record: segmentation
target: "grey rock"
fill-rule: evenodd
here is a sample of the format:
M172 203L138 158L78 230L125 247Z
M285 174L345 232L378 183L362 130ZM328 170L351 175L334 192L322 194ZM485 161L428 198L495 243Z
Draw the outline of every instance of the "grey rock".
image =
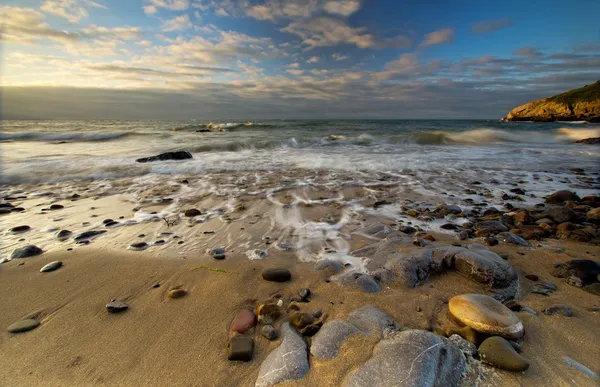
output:
M211 250L210 251L210 255L215 259L216 259L220 260L225 259L225 249L223 248L215 248Z
M313 338L310 350L311 354L318 360L327 360L336 357L341 346L346 339L351 335L359 332L358 328L346 321L341 319L336 319L325 323Z
M168 152L164 153L154 156L142 158L137 159L136 162L141 163L170 160L180 160L189 159L193 158L190 152L183 151L178 151L174 152Z
M129 247L130 251L131 250L139 251L147 249L150 246L145 242L135 242L137 243L132 243Z
M32 330L36 328L40 325L40 322L34 319L24 319L26 320L19 321L10 325L7 329L9 333L20 333Z
M274 340L278 337L278 333L272 325L264 325L261 329L261 334L266 338L271 341Z
M17 259L26 258L39 255L43 253L43 250L38 247L34 245L28 245L23 247L15 249L10 255L10 259Z
M106 233L106 230L94 230L92 231L87 231L80 234L73 239L76 241L89 240L105 233Z
M250 361L252 358L254 343L252 338L244 336L235 336L230 339L229 346L228 360L237 361Z
M530 247L530 244L524 239L510 232L501 232L503 233L499 233L496 237L497 239L504 243L511 244L519 246Z
M306 288L302 288L301 290L300 288L299 294L302 299L308 299L310 297L311 293L310 289Z
M339 278L339 282L342 287L349 289L357 289L365 293L376 293L382 290L381 288L374 278L369 275L357 272L351 272L344 275Z
M457 385L466 366L465 357L460 349L453 345L450 341L423 330L406 330L382 341L375 347L372 358L362 365L348 377L345 386L350 387L385 387L389 386L402 387L423 386L432 387L453 386Z
M124 311L128 309L128 305L124 302L116 300L112 300L112 301L108 303L105 307L108 312L111 313L119 313Z
M56 270L62 266L64 264L60 261L54 261L50 263L49 263L41 268L40 271L41 272L50 272Z
M363 236L370 238L379 239L385 238L392 230L392 228L388 226L381 223L376 223L363 228L356 231L353 233L355 234Z
M549 316L555 315L559 315L567 317L571 317L573 316L573 312L567 305L563 304L555 304L550 306L544 310L544 314L548 315Z
M333 273L334 274L338 273L344 270L344 267L340 262L326 259L324 260L318 261L313 267L313 269L318 270L327 270Z
M477 354L477 347L472 343L464 339L464 338L457 334L452 334L448 339L467 356L473 356Z
M392 283L394 280L394 275L392 271L384 268L380 268L373 271L371 273L374 279L387 284Z
M322 309L318 309L312 313L313 317L317 318L317 319L321 317L323 315L323 311Z
M348 317L349 322L359 329L363 333L372 336L381 337L400 330L401 328L389 314L372 305L366 305L352 312Z
M304 340L290 324L286 322L282 325L281 330L282 341L280 346L271 352L262 363L260 367L255 385L257 387L265 387L281 383L285 381L301 379L309 370L309 366L307 346Z
M508 229L502 222L498 221L484 221L476 223L475 228L478 230L484 230L493 233L497 233L504 232L508 231Z
M63 241L69 238L72 234L72 232L68 230L61 230L56 234L56 238L61 241Z
M543 218L549 218L553 220L558 224L566 222L575 221L578 219L577 214L571 209L567 207L560 206L556 206L551 208L544 211L540 216Z

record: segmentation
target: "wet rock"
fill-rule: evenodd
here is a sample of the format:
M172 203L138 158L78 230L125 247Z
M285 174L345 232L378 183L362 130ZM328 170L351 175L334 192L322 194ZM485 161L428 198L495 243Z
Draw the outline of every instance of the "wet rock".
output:
M500 302L489 296L478 294L466 294L452 297L449 302L449 310L452 316L463 324L472 328L479 332L491 335L496 335L511 339L518 339L522 337L524 333L524 328L522 323L518 317L508 308Z
M261 329L261 334L270 341L275 340L278 336L277 332L273 326L271 325L264 325Z
M416 230L415 228L411 226L406 225L404 226L399 227L399 231L406 234L412 234L416 232Z
M199 216L201 215L201 211L195 208L193 208L185 211L184 216L187 217L194 217Z
M75 241L79 241L91 239L103 234L106 233L106 230L95 230L91 231L87 231L80 234L74 238Z
M545 200L546 203L555 204L560 204L566 201L579 201L580 199L576 193L566 190L562 190L553 193L547 196Z
M105 227L114 227L120 224L118 221L112 221L107 223L106 222Z
M237 315L232 325L231 330L238 333L242 334L252 328L256 325L256 318L255 314L251 311L247 309L242 309Z
M258 321L263 324L272 325L279 317L281 313L278 305L273 303L269 303L265 304L262 304L258 306L256 313L258 317Z
M502 232L497 235L496 238L502 242L505 243L520 246L526 247L530 247L530 244L524 239L510 232Z
M307 336L311 336L318 331L319 326L317 324L317 320L311 314L303 312L297 311L293 311L289 314L290 324L295 328L302 334Z
M528 274L524 276L525 278L535 282L539 280L539 277L536 275L532 274Z
M173 289L168 292L167 294L168 298L173 299L178 299L183 297L187 295L187 291L184 290L184 289L176 288L178 289Z
M306 288L301 288L299 292L300 297L304 299L308 299L310 297L311 293L310 289Z
M139 251L141 251L146 249L149 247L148 243L144 242L135 242L137 243L132 243L129 247L130 250Z
M573 276L579 278L582 282L585 285L597 282L600 274L600 264L593 260L581 259L577 259L569 261L555 264L551 273L554 277L561 278L567 278Z
M549 316L555 315L559 315L567 317L571 317L573 316L573 312L567 305L563 304L554 304L544 309L544 314L548 315Z
M312 313L313 317L317 318L317 319L322 317L323 315L323 311L322 309L318 309Z
M495 246L499 244L499 242L496 238L490 237L486 237L484 241L485 241L486 245L491 246Z
M52 210L59 210L64 208L64 206L62 205L57 204L53 204L49 207L51 211Z
M215 248L209 251L212 258L219 260L221 260L225 259L225 249L223 248Z
M445 339L423 330L406 330L377 344L370 359L349 375L345 386L358 387L385 386L407 387L418 386L453 386L457 385L466 366L465 358L461 350Z
M598 207L590 210L586 213L586 217L589 219L600 220L600 207Z
M596 282L589 285L584 286L583 289L585 291L589 293L594 294L600 296L600 282Z
M34 245L28 245L23 247L15 249L10 255L10 259L18 259L31 257L43 254L43 250L38 247Z
M264 280L275 282L285 282L291 280L291 275L290 270L277 268L267 269L262 272L262 276Z
M577 215L571 208L562 206L554 206L546 210L539 215L543 218L549 218L558 223L570 222L577 221L578 217Z
M326 323L312 339L312 342L310 350L311 354L318 360L327 360L336 357L341 346L346 339L351 335L359 332L358 328L346 321L341 319L336 319Z
M178 151L174 152L168 152L164 153L154 156L142 158L137 159L136 162L141 163L152 162L157 161L176 160L193 159L191 153L184 151Z
M357 289L365 293L376 293L382 290L381 288L374 278L369 275L361 273L355 272L351 272L339 278L339 282L342 287L350 289Z
M254 343L252 338L243 336L235 336L230 339L228 350L228 360L233 361L243 361L247 362L252 360L253 351Z
M31 227L27 225L23 225L21 226L17 226L10 229L9 228L9 232L14 233L22 233L31 230Z
M59 230L55 236L58 240L63 241L69 239L72 234L72 232L68 230Z
M481 222L477 222L475 226L476 230L481 231L483 231L493 233L498 233L508 231L508 228L502 223L498 221L485 221Z
M50 263L49 263L41 268L40 271L40 272L44 273L45 272L50 272L56 270L62 266L64 264L60 261L54 261Z
M40 322L34 319L27 319L13 323L7 329L9 333L20 333L32 330L36 328L40 325Z
M518 372L526 370L529 368L529 362L518 353L508 341L501 337L494 336L487 339L479 346L478 351L481 360L503 370Z
M472 343L457 334L453 334L447 339L451 342L462 351L465 355L469 356L473 356L477 354L477 347Z
M457 225L449 223L448 223L441 225L440 228L448 230L457 230L460 228Z
M318 261L313 267L313 269L318 270L326 270L332 274L336 274L344 270L344 266L339 262L337 261L329 260L325 259L325 260Z
M301 379L309 370L309 366L307 349L307 345L300 335L291 327L289 323L284 323L281 328L282 344L268 355L261 365L255 385L255 387L266 387L281 383L285 381Z
M465 230L463 230L459 232L458 237L459 240L465 240L469 239L469 231Z
M348 317L348 321L363 333L372 336L379 337L386 336L391 333L399 331L401 327L394 320L389 314L372 305L366 305L352 312Z

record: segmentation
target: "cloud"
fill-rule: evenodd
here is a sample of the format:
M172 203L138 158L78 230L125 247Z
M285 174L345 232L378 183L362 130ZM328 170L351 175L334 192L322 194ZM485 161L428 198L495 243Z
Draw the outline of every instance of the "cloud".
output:
M149 3L157 8L163 8L172 11L183 11L189 9L189 0L147 0Z
M143 6L144 13L149 16L152 15L156 14L158 11L157 7L153 5L145 5L147 6Z
M349 56L343 55L344 54L335 53L330 57L336 61L341 61L349 59Z
M471 33L482 34L491 32L505 28L509 26L513 23L512 19L506 18L497 20L480 22L478 22L473 24L471 28Z
M359 10L361 6L361 2L357 0L351 0L341 1L326 1L323 6L323 9L327 12L331 14L336 14L341 15L347 17L353 14Z
M162 25L161 30L164 32L182 31L193 27L193 25L190 20L189 15L185 14L185 15L178 16L171 19L165 21Z
M297 63L291 63L287 65L287 67L292 68L299 68L300 66L300 64L296 62Z
M420 47L426 47L448 43L454 42L455 30L450 28L445 29L438 30L430 33L426 34L425 39L420 45Z
M43 11L63 18L71 23L75 24L88 17L87 7L91 7L107 9L105 5L89 0L44 0L39 8Z
M304 70L294 69L287 69L286 72L296 76L304 74Z
M533 47L529 46L527 47L523 47L517 50L513 53L515 55L521 57L525 59L537 59L541 57L542 57L542 53L540 52L536 49Z
M321 59L317 56L314 56L310 58L307 61L307 63L316 63Z
M411 44L407 37L399 36L389 39L380 39L367 32L366 28L360 27L355 28L350 26L343 20L326 17L314 18L309 20L295 21L284 28L281 31L296 35L302 39L302 43L309 49L321 47L344 45L354 45L360 48L406 47Z

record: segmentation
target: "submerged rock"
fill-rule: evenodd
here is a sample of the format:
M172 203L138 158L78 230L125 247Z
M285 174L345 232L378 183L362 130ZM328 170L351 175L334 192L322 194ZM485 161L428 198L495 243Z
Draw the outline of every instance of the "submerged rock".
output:
M152 162L156 161L177 160L192 159L193 157L190 152L184 151L177 151L175 152L168 152L164 153L154 156L142 158L137 159L136 162L141 163Z

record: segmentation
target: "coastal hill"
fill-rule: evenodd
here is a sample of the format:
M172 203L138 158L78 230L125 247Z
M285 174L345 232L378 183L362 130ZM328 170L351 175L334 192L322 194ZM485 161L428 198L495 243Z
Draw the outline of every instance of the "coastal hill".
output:
M574 89L551 97L533 101L515 108L509 112L507 116L502 119L504 121L531 121L542 122L565 121L577 121L600 122L600 80L593 84Z

